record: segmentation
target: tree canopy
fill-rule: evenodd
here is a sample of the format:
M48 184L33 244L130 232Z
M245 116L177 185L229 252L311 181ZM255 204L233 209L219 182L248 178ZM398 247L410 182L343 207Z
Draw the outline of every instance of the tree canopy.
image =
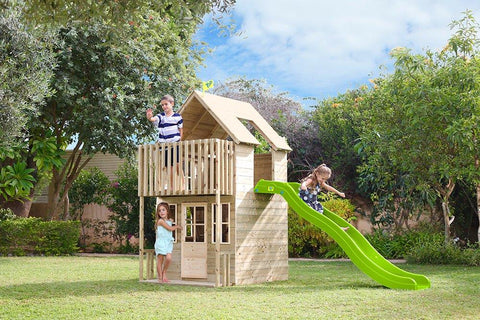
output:
M0 147L11 147L23 139L23 131L29 116L36 116L38 112L38 105L43 103L45 98L52 93L49 82L55 62L54 57L49 48L49 41L48 37L39 38L36 34L32 33L23 25L21 14L15 10L5 10L0 17L0 61L3 61L0 65L0 120L2 124L0 128Z

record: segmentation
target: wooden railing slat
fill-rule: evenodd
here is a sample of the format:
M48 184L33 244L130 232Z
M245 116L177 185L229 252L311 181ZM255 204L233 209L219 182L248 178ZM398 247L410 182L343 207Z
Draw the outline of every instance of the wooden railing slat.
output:
M203 139L184 141L175 143L142 145L138 147L138 196L155 196L188 194L193 195L214 194L218 191L222 194L231 194L233 190L234 166L234 142L218 139ZM170 164L173 156L173 165L164 166L167 155L167 163ZM177 146L179 151L178 156L176 150Z

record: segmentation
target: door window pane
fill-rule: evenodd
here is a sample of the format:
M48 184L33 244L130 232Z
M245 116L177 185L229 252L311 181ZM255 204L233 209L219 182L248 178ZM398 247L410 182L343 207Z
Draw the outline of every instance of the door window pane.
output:
M185 242L205 242L205 206L190 206L186 208L185 217Z

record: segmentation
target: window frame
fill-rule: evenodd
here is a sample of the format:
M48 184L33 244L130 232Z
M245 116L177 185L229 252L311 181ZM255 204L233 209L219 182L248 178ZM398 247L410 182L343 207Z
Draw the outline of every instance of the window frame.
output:
M207 211L208 205L205 203L188 203L183 206L184 210L183 212L184 214L183 239L184 242L193 243L207 243ZM199 207L203 208L204 214L203 223L197 223L197 219L196 212ZM203 241L196 241L197 237L196 233L197 231L197 226L203 226ZM187 210L192 207L194 208L194 212L192 218L192 224L187 223ZM188 236L187 231L187 226L191 226L192 234L191 236ZM193 241L187 241L187 237L191 237Z
M220 205L222 209L222 216L221 214L222 220L221 224L222 230L221 239L220 244L230 244L231 234L231 230L230 226L231 220L231 207L229 202L221 202ZM216 214L216 209L217 205L216 203L212 203L211 207L212 219L211 218L212 232L211 241L212 243L216 243L215 237L216 235L216 231L217 223L215 222ZM227 207L227 220L225 223L223 220L223 208L225 204ZM227 226L227 241L223 241L224 237L224 235L223 230L224 230L223 226Z

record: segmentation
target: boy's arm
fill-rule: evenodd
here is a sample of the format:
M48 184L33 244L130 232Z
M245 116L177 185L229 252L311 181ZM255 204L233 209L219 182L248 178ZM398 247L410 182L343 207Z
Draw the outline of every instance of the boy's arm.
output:
M153 110L150 108L149 107L146 111L146 116L148 121L153 122L158 121L158 117L157 116L153 116Z

